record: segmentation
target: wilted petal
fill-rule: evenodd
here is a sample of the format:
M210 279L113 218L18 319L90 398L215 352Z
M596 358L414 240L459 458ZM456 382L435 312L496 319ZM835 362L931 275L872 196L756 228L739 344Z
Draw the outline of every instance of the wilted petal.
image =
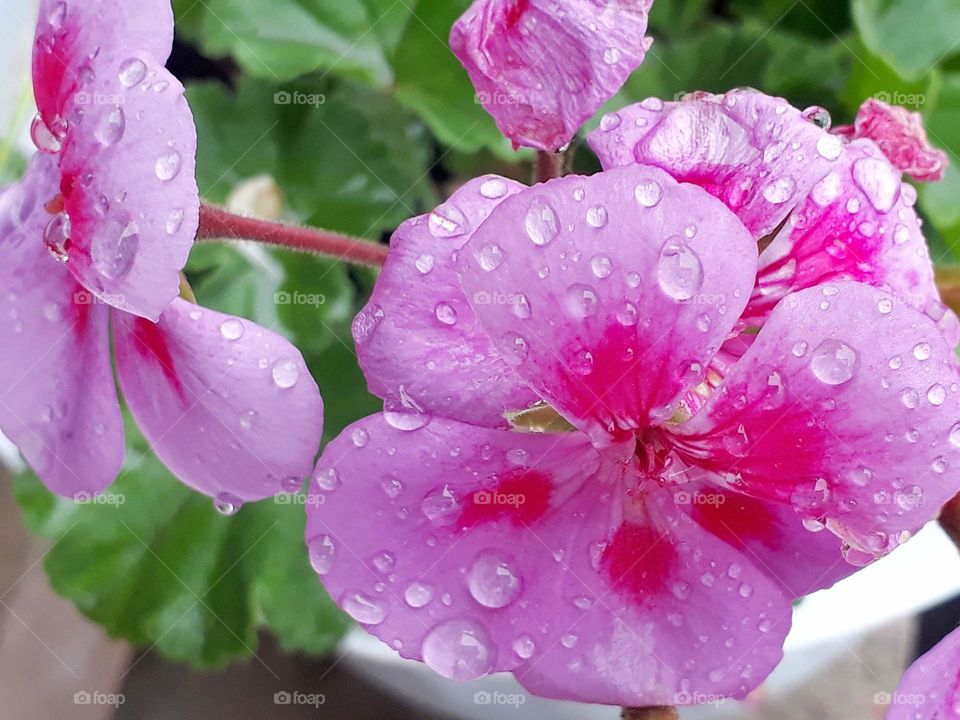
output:
M691 462L725 474L731 487L760 499L792 505L812 530L827 527L847 543L847 558L860 565L893 549L934 516L941 505L957 491L951 473L960 461L960 401L954 357L931 320L886 293L858 283L840 283L800 291L787 297L777 306L753 343L697 416L677 429L679 441Z
M843 140L827 133L784 100L750 90L734 90L725 95L693 94L683 101L667 103L652 98L618 111L616 121L608 121L589 136L589 142L606 169L636 163L660 167L678 180L699 185L724 202L758 239L776 229L843 152Z
M158 324L123 313L113 313L116 360L119 378L127 403L156 455L186 484L203 493L231 503L261 499L285 490L299 489L301 480L310 472L322 432L322 404L319 392L297 349L284 338L248 321L222 314L177 299L167 308Z
M580 432L550 436L485 429L437 419L412 433L395 428L380 415L353 424L326 448L311 486L307 534L311 562L332 595L355 619L406 657L419 659L444 676L464 680L500 671L512 671L521 683L537 694L583 701L631 705L690 703L694 693L741 696L757 685L778 661L791 614L788 600L750 561L678 512L670 493L651 485L631 506L622 492L623 467L599 454Z
M522 410L539 399L504 361L478 321L459 284L453 258L495 206L524 187L518 183L491 175L470 181L431 214L409 220L398 229L391 241L390 253L368 304L353 322L358 358L372 393L384 398L388 410L413 414L433 414L487 426L504 426L504 410ZM503 250L498 244L484 249L483 262L490 266L502 261ZM519 299L503 295L479 298L486 304L499 303L510 306Z
M113 482L123 462L124 448L122 422L110 360L107 307L97 304L62 265L53 260L42 241L45 226L52 220L42 205L56 190L56 170L51 160L40 156L33 163L24 178L0 197L0 411L0 429L15 442L47 488L69 497L100 491Z
M930 651L919 659L907 670L891 700L891 707L886 720L960 720L960 630L955 630Z
M178 273L186 261L198 224L199 200L195 177L196 130L180 84L164 67L171 46L173 18L169 3L151 0L133 6L116 0L43 0L34 52L34 84L45 133L59 137L60 188L71 223L68 267L89 290L113 306L155 320L179 291Z
M919 181L934 182L942 179L949 161L945 152L930 145L920 113L910 112L902 107L889 104L869 97L860 107L854 125L837 128L835 132L849 139L864 138L874 141L895 167Z
M744 306L754 281L756 246L739 221L722 204L697 187L680 184L658 169L633 166L586 177L570 176L532 188L503 201L460 252L461 282L474 311L502 354L544 399L579 427L603 434L625 432L667 419L674 411L666 407L680 392L701 382L708 362L729 333ZM485 297L523 297L522 303L511 305L479 302ZM493 268L483 260L492 245L501 247L500 262Z
M480 100L504 134L515 144L551 151L564 147L603 103L619 91L631 72L641 64L651 41L643 37L652 0L477 0L452 28L450 46L469 74Z

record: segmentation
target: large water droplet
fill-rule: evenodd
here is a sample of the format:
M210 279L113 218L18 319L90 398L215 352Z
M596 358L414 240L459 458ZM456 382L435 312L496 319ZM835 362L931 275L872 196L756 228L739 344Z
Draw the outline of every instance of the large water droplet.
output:
M430 214L428 224L431 231L436 236L449 238L463 235L469 228L468 220L461 210L454 204L447 202L438 207Z
M360 592L349 592L343 597L342 607L354 620L365 625L377 625L385 619L386 613L380 602Z
M182 163L182 158L179 152L172 150L158 158L155 164L155 171L156 177L162 181L171 181L179 174Z
M421 503L421 509L424 515L432 522L438 525L449 525L456 521L460 506L450 487L445 485L442 489L433 492L427 495Z
M582 284L573 284L568 289L566 297L566 306L569 313L576 318L586 318L596 313L598 302L598 298L596 292L592 287Z
M532 242L539 246L547 245L558 236L560 228L559 220L555 212L545 199L537 197L532 200L525 221L525 229Z
M588 209L586 216L586 220L589 225L594 228L602 228L608 223L608 215L606 210L603 206L597 205Z
M871 204L877 211L885 213L891 210L896 201L900 186L900 179L898 173L887 161L866 156L855 161L853 167L853 173L854 181L867 197Z
M225 339L233 341L239 339L244 334L244 327L241 321L235 318L225 320L220 326L220 333Z
M494 243L483 245L477 256L480 265L482 269L488 272L494 270L500 266L504 259L504 253L501 247Z
M824 158L830 160L836 160L842 154L843 148L843 140L838 136L829 133L820 137L816 145L817 152Z
M477 556L468 574L468 586L471 594L478 603L489 608L502 608L513 602L520 592L520 580L516 573L512 570L508 561L498 554L492 551L484 551Z
M308 543L308 553L310 562L315 572L321 575L327 575L332 569L335 557L336 547L332 538L328 535L322 535L315 538Z
M296 385L299 379L299 369L296 363L291 360L279 360L272 367L271 374L275 385L283 389L289 389Z
M425 427L430 421L430 416L426 414L418 412L409 412L385 411L383 415L385 422L392 427L402 431L411 432Z
M435 308L435 316L440 323L451 326L457 323L457 314L454 308L449 304L441 302Z
M661 250L657 268L657 274L659 286L667 296L679 301L689 300L701 289L703 282L703 268L700 258L680 237L676 236L667 240Z
M434 671L447 678L458 680L471 680L487 675L492 669L495 658L495 650L485 629L475 621L464 618L457 618L439 624L429 631L423 642L421 652L424 662Z
M140 83L146 75L147 71L147 67L145 63L138 58L129 58L121 63L118 74L119 79L125 87L133 87Z
M932 354L932 346L926 342L921 342L914 346L913 351L913 355L917 360L924 361L930 358Z
M426 606L433 598L434 591L431 585L421 582L413 582L407 588L404 594L405 601L411 608L420 608Z
M125 116L122 108L117 107L108 113L102 115L98 120L94 133L95 137L101 145L108 147L113 145L120 141L123 136L125 129Z
M520 659L529 659L534 654L536 647L534 639L529 634L522 634L515 639L512 644L512 649Z
M591 261L591 269L595 277L599 279L604 279L610 276L612 272L612 263L609 257L601 254L593 257Z
M242 505L242 500L238 497L230 493L219 493L214 500L214 505L217 512L222 515L227 516L235 515L240 509Z
M656 206L660 202L663 193L662 188L656 181L651 180L639 183L634 190L635 198L640 205L649 208Z
M134 222L130 222L117 233L115 224L109 223L104 225L93 238L91 250L95 266L99 272L107 278L116 279L126 276L131 270L135 260L139 246L139 226Z
M502 180L494 178L483 182L480 187L480 194L484 197L490 199L497 199L502 197L506 194L508 189L506 183Z
M766 200L772 204L784 204L792 198L796 188L796 182L790 176L784 176L775 180L766 186L763 191L763 195Z
M433 255L426 253L419 255L415 262L416 269L422 274L425 275L431 272L434 266L435 262Z
M829 339L820 343L811 355L810 366L812 371L816 378L827 385L840 385L850 380L855 375L858 358L857 354L849 345L833 339Z
M53 216L53 217L47 225L44 232L44 241L47 248L53 257L61 262L67 262L68 258L68 251L71 229L71 225L69 217L66 213L61 212Z

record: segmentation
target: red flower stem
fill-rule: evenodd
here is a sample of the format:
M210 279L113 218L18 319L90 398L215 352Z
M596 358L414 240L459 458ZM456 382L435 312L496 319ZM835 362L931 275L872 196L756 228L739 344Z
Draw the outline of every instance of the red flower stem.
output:
M545 182L551 179L557 178L563 176L565 156L564 153L555 153L543 151L538 151L536 159L535 178L535 182Z
M247 240L317 255L330 257L372 267L379 267L384 264L389 249L385 246L362 239L325 230L293 225L237 215L221 208L203 203L200 209L200 223L197 238L201 240L227 239L232 240Z
M679 716L675 708L663 706L658 707L634 708L623 707L621 714L621 720L679 720Z

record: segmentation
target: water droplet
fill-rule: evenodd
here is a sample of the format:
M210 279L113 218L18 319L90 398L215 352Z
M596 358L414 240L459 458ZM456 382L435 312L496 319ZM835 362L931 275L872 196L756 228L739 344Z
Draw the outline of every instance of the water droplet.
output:
M573 284L568 289L566 297L566 306L569 313L576 318L585 318L595 314L598 304L598 298L596 292L592 287L582 284Z
M857 354L851 347L840 341L829 339L822 342L813 352L810 363L811 370L818 380L828 385L840 385L850 380L855 375L858 358Z
M602 279L609 277L612 272L612 263L609 257L602 255L595 255L591 261L591 269L595 277Z
M381 574L385 575L391 572L396 566L396 559L394 555L387 551L381 551L372 558L372 562L376 570Z
M660 202L663 192L662 187L655 181L652 180L639 183L634 190L635 198L640 205L649 208L655 207Z
M424 428L430 421L430 416L420 412L408 412L384 411L383 416L388 425L398 430L410 432Z
M626 301L617 309L616 318L619 323L630 328L638 323L638 309L633 303Z
M318 487L325 491L331 492L337 489L341 483L340 477L338 472L335 468L331 467L317 472L315 476L316 482Z
M532 311L527 297L523 293L519 293L515 298L512 306L513 314L520 319L527 319L531 317Z
M900 397L903 405L909 409L915 409L919 403L919 393L914 389L910 387L906 387L900 391Z
M116 235L116 225L108 223L98 230L93 239L91 248L95 266L99 272L107 278L116 279L126 276L132 268L139 248L139 226L134 222L130 222Z
M855 182L867 197L871 204L877 211L885 213L891 210L896 201L899 192L900 184L899 173L885 160L869 157L864 157L855 161L853 167L853 177Z
M421 652L424 662L436 672L445 677L456 680L471 680L487 675L493 668L495 650L485 629L475 621L464 618L457 618L439 624L429 631L423 642Z
M54 30L58 30L62 28L67 14L67 7L66 2L61 1L53 4L47 15L47 19L50 25Z
M420 273L424 275L430 273L434 266L435 262L433 255L425 253L416 258L415 265Z
M515 639L512 644L512 649L519 658L524 659L529 659L534 654L536 647L534 639L529 634L522 634Z
M817 152L824 158L828 160L835 160L840 157L843 151L843 144L842 140L839 136L827 133L820 137L816 145Z
M618 113L612 112L614 113L609 113L603 116L600 123L600 129L606 132L609 132L619 127L623 121L621 117Z
M935 406L939 406L943 404L946 399L946 390L943 385L935 384L930 386L927 392L927 398L930 403Z
M420 608L425 606L432 600L434 592L432 586L426 583L420 582L413 582L407 588L404 594L405 601L411 608Z
M763 191L763 195L766 200L772 204L781 204L785 203L792 198L796 188L796 184L792 177L784 176L772 182L765 187Z
M497 199L502 197L507 193L508 189L506 183L502 180L494 178L483 182L480 187L480 194L484 197L490 199Z
M529 353L529 347L525 338L513 332L507 332L502 336L500 345L503 352L506 357L517 362L521 362L526 359Z
M432 522L438 525L448 525L455 522L460 506L450 487L446 485L441 489L428 494L421 503L421 509L424 515Z
M592 207L587 211L586 218L587 223L592 227L597 228L602 228L608 223L608 215L606 209L602 206L598 205Z
M956 422L950 429L948 437L951 444L955 447L960 448L960 422Z
M31 138L35 146L42 152L49 154L54 154L59 153L62 147L62 137L58 137L46 124L41 115L37 114L32 122L30 130Z
M689 300L701 289L703 282L703 267L699 257L681 238L675 236L667 240L661 250L657 268L657 275L659 286L667 296L679 301Z
M489 608L502 608L513 602L520 593L520 580L516 573L512 570L508 561L493 551L486 551L479 554L474 561L467 578L468 585L471 595L479 604Z
M843 182L840 176L836 172L831 172L815 185L811 193L812 198L820 207L826 207L836 200L841 194L843 187Z
M351 433L351 440L355 447L362 448L368 444L370 437L368 432L362 428L355 428Z
M125 129L125 116L122 108L116 107L110 112L100 116L93 134L101 145L108 147L117 143L123 136Z
M171 181L179 174L182 163L182 158L179 152L172 150L158 158L155 164L155 171L156 177L162 181Z
M299 369L296 363L291 360L280 360L275 363L272 368L271 373L274 383L279 387L283 389L291 388L296 385L299 379Z
M483 246L480 250L478 256L479 263L482 269L489 272L494 270L500 266L504 259L505 255L502 249L499 245L492 243Z
M335 557L335 543L329 535L322 535L315 538L308 543L308 554L311 565L316 573L320 575L326 575L331 571Z
M550 243L559 235L560 227L559 220L555 212L545 199L537 197L532 200L525 221L525 227L527 234L533 243L539 246L544 246Z
M881 314L889 314L891 311L892 313L893 305L892 299L888 298L881 298L878 302L878 309Z
M449 238L463 235L469 228L468 220L460 209L454 204L448 202L439 206L430 214L428 224L431 231L436 236Z
M913 355L917 360L924 361L930 358L932 354L932 346L926 342L921 342L914 346L913 351Z
M227 493L219 493L214 500L214 505L217 512L222 515L227 516L231 516L236 514L242 506L242 500L233 494Z
M239 339L244 334L244 327L241 321L235 318L225 320L220 326L220 333L225 339L233 341Z
M440 323L451 326L457 323L457 313L453 307L446 303L439 303L435 309L435 316Z
M613 47L608 47L603 54L603 59L606 64L610 65L614 65L619 62L622 57L622 52L619 48Z
M369 625L376 625L382 622L386 616L385 610L378 601L360 592L348 592L342 602L342 607L353 619L362 624Z
M147 66L143 61L137 58L131 58L122 62L120 66L118 75L119 79L124 86L129 88L137 85L143 80L147 72Z
M184 210L181 208L176 208L169 212L167 218L165 226L166 232L170 235L176 234L181 228L184 218Z
M909 230L906 226L897 224L893 236L894 243L898 245L905 243L909 240L910 236Z
M791 350L792 354L796 357L803 357L806 353L808 349L808 343L804 341L798 341L793 345Z
M69 216L66 213L62 212L53 216L44 231L44 242L51 255L60 262L67 262L69 258L68 255L68 247L70 239L71 227Z

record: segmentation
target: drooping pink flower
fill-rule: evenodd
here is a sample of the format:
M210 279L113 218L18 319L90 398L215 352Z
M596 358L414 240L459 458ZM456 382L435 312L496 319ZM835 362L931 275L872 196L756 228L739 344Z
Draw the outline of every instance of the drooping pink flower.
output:
M915 662L905 673L896 691L891 697L891 706L886 720L960 720L960 630L955 630L930 651Z
M477 0L451 29L450 46L469 74L480 101L495 120L501 131L516 147L522 145L553 152L568 144L579 129L608 99L618 92L632 71L641 64L653 39L644 37L652 0Z
M783 100L750 90L734 90L724 95L694 94L682 102L664 103L655 97L608 115L588 140L606 168L638 163L659 167L680 181L698 184L732 209L761 244L757 282L745 317L751 322L762 317L788 292L827 281L850 279L887 289L939 323L953 347L960 341L960 323L940 300L927 247L915 210L916 193L873 141L861 137L848 142L822 127L825 111L817 107L801 112Z
M865 138L874 141L891 163L901 171L919 181L933 182L942 180L949 160L945 152L930 145L920 112L911 112L900 106L892 105L877 99L871 98L862 103L853 126L838 126L833 132L848 139Z
M929 519L956 488L946 471L960 461L960 397L952 354L934 322L885 291L848 280L801 290L783 298L739 357L718 355L748 306L757 271L756 240L723 204L695 185L681 183L658 169L634 164L588 177L567 177L528 189L494 176L471 181L432 214L401 225L371 301L354 323L359 356L372 390L385 399L385 412L353 424L326 448L315 474L306 535L311 561L331 595L360 623L399 652L457 680L508 670L537 695L632 706L685 703L707 697L741 697L759 684L779 660L791 617L791 599L828 585L895 547Z
M41 148L23 179L0 195L0 429L13 440L47 487L68 497L100 491L112 482L123 465L123 425L111 363L111 331L118 377L128 406L154 451L184 483L221 501L225 507L292 489L310 472L322 428L322 401L298 351L283 338L248 321L207 310L178 298L179 272L198 228L199 199L193 172L196 137L180 85L161 67L171 48L173 19L169 4L158 0L132 6L111 0L58 2L42 2L34 68L40 115L33 132Z

